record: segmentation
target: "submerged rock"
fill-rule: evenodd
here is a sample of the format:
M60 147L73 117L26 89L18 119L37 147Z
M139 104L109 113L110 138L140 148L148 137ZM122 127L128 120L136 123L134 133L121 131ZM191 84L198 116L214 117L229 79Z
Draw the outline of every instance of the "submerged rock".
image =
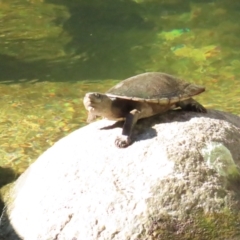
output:
M200 114L191 112L173 111L164 114L139 121L135 130L135 142L126 149L118 149L114 144L115 137L120 134L122 128L100 129L113 123L105 120L93 123L74 132L59 141L39 157L37 161L28 168L17 181L6 204L6 210L0 220L0 239L17 240L17 239L36 240L56 239L61 240L108 240L112 239L117 240L184 239L240 239L240 179L239 175L240 157L240 118L227 113L210 110L207 114Z

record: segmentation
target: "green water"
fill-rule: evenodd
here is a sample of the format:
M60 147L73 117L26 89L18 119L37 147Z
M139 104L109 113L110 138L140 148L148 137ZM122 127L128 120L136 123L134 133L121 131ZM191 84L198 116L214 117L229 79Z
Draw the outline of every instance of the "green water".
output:
M126 0L122 1L114 0L81 0L77 1L59 0L1 0L0 5L0 101L1 106L0 119L0 174L2 169L13 169L16 174L22 173L41 153L52 145L59 139L80 127L85 125L86 112L82 104L82 98L87 91L105 91L117 82L125 78L147 71L161 71L182 77L189 81L206 86L207 91L197 98L205 107L227 111L236 114L240 114L240 26L240 1L231 0L231 4L226 0L206 1L170 0L166 1L156 0Z

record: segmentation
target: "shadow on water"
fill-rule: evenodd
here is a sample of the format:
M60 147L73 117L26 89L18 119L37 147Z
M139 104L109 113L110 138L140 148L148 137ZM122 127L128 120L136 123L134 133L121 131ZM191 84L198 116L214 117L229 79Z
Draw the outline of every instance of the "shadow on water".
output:
M164 15L189 11L189 1L181 1L181 5L155 1L139 3L127 0L107 0L103 1L79 0L74 1L54 0L46 0L44 4L48 4L61 5L67 8L70 17L64 22L59 23L58 19L53 20L55 25L62 25L63 30L59 37L69 36L71 40L62 48L66 54L66 58L62 59L48 60L36 60L31 62L27 62L23 59L0 55L1 71L0 81L25 79L29 81L33 79L55 81L70 81L90 79L104 79L109 78L118 79L122 79L144 71L146 62L151 58L151 47L156 39L156 33L160 31L164 28L164 21L156 21L155 16L159 19L159 15ZM177 22L175 27L180 27ZM46 44L51 44L46 40ZM40 55L38 59L42 59Z
M72 79L102 79L107 78L122 79L145 71L144 65L151 59L151 47L156 39L156 32L161 31L164 27L164 21L160 22L153 19L156 17L163 16L168 14L189 11L190 8L189 1L180 0L181 4L166 3L165 1L158 1L144 2L140 4L134 1L124 0L113 0L97 1L81 0L75 1L53 0L46 0L46 2L63 5L69 9L70 17L63 25L64 31L71 35L72 39L65 47L65 51L69 53L74 53L75 57L80 58L71 66L71 70L68 72Z
M50 80L56 81L109 78L122 78L134 74L139 67L135 64L138 60L147 58L146 44L151 44L154 36L152 32L154 24L145 20L140 14L143 10L141 6L135 2L126 0L122 1L118 0L92 1L81 0L77 1L64 1L48 0L45 2L59 5L65 5L70 14L70 18L63 24L63 34L69 34L72 40L65 46L63 46L68 58L57 61L38 60L31 62L25 62L24 59L12 57L4 55L0 55L0 68L1 72L0 81L25 79L30 80L35 78L39 80L48 80L48 75ZM59 25L57 18L54 23Z
M153 17L173 13L184 12L189 10L189 2L181 0L181 4L169 4L164 1L144 2L140 4L134 1L124 0L113 0L97 1L81 0L75 1L53 0L47 0L46 2L63 5L67 7L71 16L63 25L64 31L71 35L72 39L65 47L65 51L72 53L80 59L72 65L72 70L70 74L74 80L77 76L81 79L103 79L107 78L122 79L145 71L144 65L151 59L151 47L156 39L156 33L160 31L164 28L164 22L158 22L157 24Z
M154 24L144 19L141 15L143 10L141 5L129 0L119 1L121 0L89 1L84 0L74 1L48 0L47 2L58 4L63 4L69 9L70 17L63 25L64 31L71 35L72 39L65 47L65 51L69 53L73 53L78 60L71 67L71 74L73 78L77 75L81 79L122 78L133 74L139 67L136 62L141 60L147 58L147 47L144 47L144 43L152 44L153 38L153 32Z

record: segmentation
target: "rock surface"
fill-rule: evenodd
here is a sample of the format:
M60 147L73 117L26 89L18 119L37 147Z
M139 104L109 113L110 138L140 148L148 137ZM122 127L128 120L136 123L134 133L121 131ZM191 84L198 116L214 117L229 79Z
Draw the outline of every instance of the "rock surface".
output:
M240 118L231 114L211 110L206 114L199 114L191 112L175 111L139 121L134 132L136 141L126 149L117 149L113 143L117 135L121 133L121 128L115 128L107 130L99 129L113 123L106 120L95 122L74 132L62 139L40 156L38 160L28 168L25 172L17 181L11 193L6 210L0 220L0 239L15 240L19 239L30 240L109 240L198 239L240 239L240 186L239 182L240 150Z

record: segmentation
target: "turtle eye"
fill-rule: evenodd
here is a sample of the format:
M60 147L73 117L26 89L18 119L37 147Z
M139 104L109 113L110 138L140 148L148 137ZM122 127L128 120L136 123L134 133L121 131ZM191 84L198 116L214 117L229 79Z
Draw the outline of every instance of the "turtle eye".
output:
M100 94L99 93L95 93L95 97L100 98Z

